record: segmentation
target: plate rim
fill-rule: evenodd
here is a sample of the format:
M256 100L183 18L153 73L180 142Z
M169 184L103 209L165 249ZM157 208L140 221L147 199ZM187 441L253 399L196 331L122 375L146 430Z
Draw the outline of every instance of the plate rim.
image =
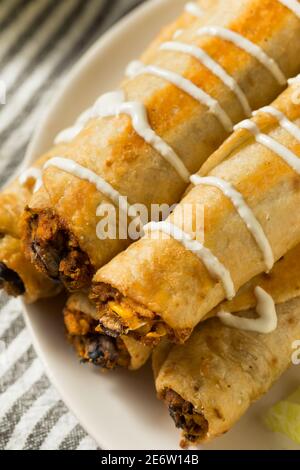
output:
M40 121L32 137L22 162L17 173L38 157L37 149L40 144L39 140L49 123L56 109L59 102L64 96L69 86L69 81L74 81L89 64L96 60L99 53L101 53L101 48L109 47L115 41L115 37L133 26L137 20L149 14L157 9L159 11L162 5L172 4L172 0L147 0L145 3L141 4L110 28L91 45L77 62L66 75L54 93L54 97L49 106L46 112ZM32 343L39 359L43 365L44 371L52 385L58 392L67 409L75 416L82 427L90 437L94 439L98 446L103 450L109 450L111 447L110 439L106 435L104 431L97 435L91 425L84 415L84 409L76 408L71 404L68 393L60 379L56 376L55 371L51 365L43 348L41 337L36 333L35 328L30 315L30 310L23 300L22 302L22 308L26 325L30 334ZM187 0L181 0L183 5ZM114 445L113 449L118 448Z
M101 48L108 47L110 42L113 42L115 36L133 25L136 21L158 9L163 5L172 4L172 0L146 0L145 2L137 6L130 12L114 24L89 47L78 61L73 66L59 85L54 97L46 112L42 117L31 138L23 159L20 165L8 181L7 184L36 160L37 156L36 152L41 134L48 124L59 102L67 91L70 81L73 81L80 76L82 70L95 60ZM86 421L81 415L81 411L76 409L70 404L67 393L56 377L49 364L43 350L40 340L36 334L28 309L29 307L23 299L21 299L22 309L26 327L30 334L32 343L35 351L44 368L44 371L50 382L58 392L61 399L69 411L75 416L79 423L86 432L97 444L101 450L109 450L110 447L106 441L104 435L99 439ZM187 0L181 0L184 6Z

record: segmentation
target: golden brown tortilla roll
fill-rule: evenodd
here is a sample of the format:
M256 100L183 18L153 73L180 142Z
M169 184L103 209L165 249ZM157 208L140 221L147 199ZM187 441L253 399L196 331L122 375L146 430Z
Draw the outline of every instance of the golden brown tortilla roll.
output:
M21 237L20 220L25 207L32 195L36 182L36 176L46 159L41 159L33 168L33 176L28 176L22 183L19 177L0 192L0 288L6 290L7 294L15 296L24 295L26 302L33 302L38 299L55 295L60 289L57 283L53 283L44 275L37 272L37 271L25 257L20 237Z
M244 118L250 111L272 101L284 87L287 78L295 75L300 69L300 20L296 14L277 0L246 0L240 1L212 2L212 8L208 5L204 23L185 12L175 25L184 31L173 37L174 26L163 31L142 58L144 65L152 67L144 69L142 64L130 72L135 76L121 83L123 94L106 96L104 101L125 99L131 110L115 112L109 117L103 112L103 99L89 121L64 150L53 150L52 154L78 165L94 176L103 178L118 195L126 196L130 205L143 204L149 211L152 204L166 204L170 206L179 201L188 184L188 175L196 171L229 134L233 124ZM75 170L58 168L57 160L44 172L43 179L49 198L43 207L36 207L33 200L26 214L25 244L27 252L36 266L52 278L61 280L72 290L87 287L93 273L118 253L127 247L131 240L118 238L98 239L96 232L100 220L96 209L102 204L112 204L112 200L94 184L75 174ZM148 140L138 132L127 112L133 112L132 104L147 116L151 136ZM153 142L153 131L163 145L160 149Z
M147 347L128 335L118 338L113 338L104 334L99 327L95 304L88 300L87 294L77 293L70 296L64 310L64 318L69 340L73 346L79 358L84 362L89 362L106 369L113 369L117 367L128 367L133 371L143 366L152 351L152 347ZM299 262L300 250L300 244L294 248L277 262L271 272L258 275L242 287L232 301L224 301L209 313L207 317L214 317L221 310L233 313L256 307L257 301L254 292L256 286L263 288L273 299L276 304L282 303L299 296L300 292L300 266ZM167 350L173 346L165 340L160 350L159 358L162 358L163 347Z
M166 404L177 427L182 429L184 440L181 445L205 443L230 430L246 411L252 403L263 396L290 365L293 352L293 342L299 339L300 331L300 298L298 297L277 306L278 328L270 334L262 334L230 328L224 325L217 319L210 319L199 325L185 345L178 345L171 347L162 343L153 353L153 363L158 395ZM255 312L249 311L248 317L256 316Z
M164 335L173 341L184 342L198 323L216 306L227 297L231 299L240 287L257 275L272 268L267 265L270 252L275 262L300 242L300 215L298 210L300 199L300 161L298 157L300 150L300 140L291 134L291 127L296 136L299 132L300 116L300 106L294 99L300 84L294 83L273 104L272 110L283 113L280 121L263 110L246 124L257 131L257 138L245 128L238 129L208 161L206 167L210 169L208 176L231 185L243 198L243 209L250 210L263 235L263 243L250 227L252 222L243 217L228 195L212 184L197 184L186 196L163 225L179 231L180 238L170 232L172 236L158 232L160 224L139 241L134 244L97 272L93 281L92 299L96 302L101 326L112 335L127 334L147 343L156 344ZM201 232L192 233L192 228L196 226L197 207L204 207L204 239ZM184 232L182 215L185 208L193 208L188 231ZM181 238L181 229L186 241ZM292 163L286 158L292 156Z
M68 339L74 348L79 358L84 362L91 363L103 369L127 368L130 370L136 370L143 366L150 356L152 350L129 337L114 338L107 336L99 331L98 324L96 317L96 309L92 302L88 300L87 294L81 293L77 293L70 296L64 310L64 320L68 335Z

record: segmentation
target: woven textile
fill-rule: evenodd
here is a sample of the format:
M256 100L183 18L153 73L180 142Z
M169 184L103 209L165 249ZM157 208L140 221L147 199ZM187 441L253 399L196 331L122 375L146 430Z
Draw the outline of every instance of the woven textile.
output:
M0 0L0 81L5 84L6 95L0 94L0 185L4 184L8 177L16 170L23 158L26 147L38 122L64 76L90 45L117 20L144 0ZM0 294L0 449L97 449L97 444L88 436L60 399L59 395L49 382L31 344L31 338L24 325L20 301Z

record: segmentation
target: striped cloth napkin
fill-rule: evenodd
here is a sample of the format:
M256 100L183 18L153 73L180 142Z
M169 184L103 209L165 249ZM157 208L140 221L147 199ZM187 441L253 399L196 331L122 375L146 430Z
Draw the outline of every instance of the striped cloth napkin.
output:
M117 20L144 0L0 0L0 79L6 88L6 104L2 103L4 97L0 95L0 186L4 183L22 161L26 147L38 122L65 74L92 43ZM49 382L31 344L31 338L24 325L20 301L16 299L8 299L6 295L0 293L0 449L42 449L46 450L67 449L97 449L97 444L85 432L60 399L59 395Z

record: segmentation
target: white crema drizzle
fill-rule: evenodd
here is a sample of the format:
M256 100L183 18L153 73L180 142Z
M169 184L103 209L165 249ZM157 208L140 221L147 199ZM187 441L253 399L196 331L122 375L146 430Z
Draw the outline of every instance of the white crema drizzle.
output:
M270 57L265 53L261 47L255 44L238 33L223 27L217 26L206 26L199 29L197 33L201 36L205 36L206 35L216 37L228 41L232 43L252 56L258 60L264 67L268 69L280 85L286 85L287 80L277 63Z
M270 150L280 157L283 160L296 172L300 175L300 161L299 157L285 146L275 140L266 134L262 133L256 124L252 121L248 120L244 120L235 126L234 130L244 129L250 132L254 137L256 141Z
M186 44L186 43L170 41L162 44L160 48L162 50L181 52L189 55L199 61L209 70L216 76L235 94L241 105L246 116L250 116L252 111L247 98L245 94L240 87L234 78L226 72L224 68L219 64L208 54L201 48L194 45Z
M218 315L222 322L228 326L249 331L253 331L266 334L276 330L278 322L275 305L271 296L260 287L256 287L255 291L255 295L257 299L257 305L256 310L259 316L259 319L252 319L242 318L227 312L221 311ZM234 130L245 129L251 132L257 142L263 145L272 151L285 161L293 170L300 174L300 162L298 156L281 144L267 135L262 133L255 123L249 120L245 120L235 126ZM277 119L281 127L298 140L300 141L300 129L280 111L272 106L266 106L252 114L256 115L261 112L269 114ZM292 82L298 81L299 76L293 79ZM194 177L190 178L193 182ZM270 264L269 269L272 268Z
M264 113L269 114L275 118L276 118L279 123L280 126L296 139L300 142L300 128L287 118L285 114L276 108L272 106L266 106L262 108L261 108L253 113L254 117L260 113Z
M203 14L203 11L199 4L198 4L195 2L188 2L185 6L184 10L188 13L198 18L202 18Z
M173 35L173 39L177 39L184 31L183 29L179 29L175 31Z
M31 167L24 171L19 177L19 182L21 185L25 185L28 181L32 179L36 181L35 182L33 189L33 193L37 192L41 187L43 183L42 178L42 170L38 168Z
M280 3L289 9L299 18L300 18L300 5L298 1L296 0L278 0Z
M300 74L288 80L288 83L292 88L291 102L295 105L299 105L300 103L300 86L299 88L300 82Z
M216 100L200 88L196 86L193 82L174 72L152 65L145 65L139 61L133 61L127 66L126 74L128 77L132 77L143 74L150 74L163 79L171 83L189 95L200 103L208 107L211 112L215 115L224 127L226 131L231 132L233 128L233 123L228 115Z
M107 93L100 97L92 108L84 113L74 127L66 130L57 137L56 142L72 140L84 126L88 120L94 117L111 117L118 116L122 114L126 114L131 118L133 127L137 134L141 137L159 153L176 171L180 175L185 182L189 181L189 172L179 157L175 152L151 127L148 119L146 107L143 103L125 101L125 96L123 90Z
M71 141L80 133L90 119L97 117L111 117L126 114L131 118L133 127L137 133L159 153L163 156L184 180L188 182L190 174L178 156L170 146L154 132L149 123L146 109L142 102L126 102L123 91L118 91L102 95L92 107L80 115L74 126L61 132L55 139L55 143ZM131 76L144 73L150 73L166 80L173 84L209 108L216 116L228 131L232 131L232 123L229 117L217 101L189 80L176 73L154 66L146 66L139 62L133 62L126 71ZM165 222L148 224L145 229L160 230L170 235L199 257L203 262L212 276L222 281L228 299L232 299L235 294L234 286L229 272L209 250L196 240L192 240L189 235L172 225ZM138 218L136 210L127 202L127 198L123 196L101 177L92 171L68 159L60 157L54 157L45 164L44 169L53 166L91 183L130 217ZM246 114L250 114L251 110L247 98L234 79L201 48L183 43L170 42L162 44L161 49L178 51L192 55L200 61L217 76L236 94ZM281 84L286 83L286 79L275 61L266 55L261 48L238 34L224 28L214 26L201 28L198 32L199 35L212 35L232 42L258 59L275 77ZM267 245L258 227L258 223L249 208L252 218L250 223L250 215L240 203L238 211L244 214L245 221L259 244L264 251L266 261L270 262L270 252L267 256ZM41 170L30 168L19 178L22 185L30 178L36 178L35 191L42 185ZM203 15L201 9L195 2L190 2L185 6L187 11L195 16ZM237 204L237 193L234 198Z
M225 196L229 198L236 209L239 215L246 225L248 229L257 243L263 255L267 270L270 271L274 264L274 256L269 242L260 223L256 218L253 212L247 204L241 193L236 190L232 185L223 179L211 176L209 177L201 177L197 175L193 175L190 179L194 185L203 185L216 187L222 191Z
M256 287L254 292L257 300L256 312L260 317L255 319L243 318L221 310L217 315L222 322L227 326L247 331L257 332L263 334L268 334L276 330L278 323L278 319L274 301L270 295L260 287Z
M126 102L123 91L119 91L102 95L93 106L80 115L74 126L64 130L55 138L55 143L68 142L74 139L82 130L90 119L97 117L105 117L126 114L131 117L133 126L136 132L171 164L176 171L187 182L189 178L189 173L185 166L173 149L160 137L154 132L149 123L146 108L141 102ZM228 131L232 131L232 121L216 100L185 78L173 72L153 66L145 66L135 63L133 72L133 66L129 67L130 73L151 73L169 81L209 108L216 116ZM206 53L197 47L181 43L170 42L162 45L162 49L176 50L191 54L199 60L216 75L237 95L246 114L251 111L246 97L234 79L217 63ZM220 37L229 40L253 55L272 71L278 79L285 82L285 78L275 62L266 55L260 48L236 33L219 27L206 27L199 30L198 35L206 34ZM200 8L195 2L189 2L186 6L187 11L199 15ZM26 175L34 176L30 168L20 181L26 181ZM38 175L35 191L41 186L41 176Z
M95 186L97 190L104 194L108 198L127 215L132 218L139 218L139 214L134 206L132 206L128 203L127 198L123 196L106 181L100 176L91 170L69 159L57 156L52 158L44 165L44 169L54 167L66 172L83 180L87 181ZM96 214L98 216L98 208Z
M229 272L226 268L211 251L198 241L194 239L188 234L170 222L165 221L163 222L151 222L144 227L144 232L153 232L158 231L166 234L182 244L187 249L199 257L213 278L221 281L225 291L227 299L232 299L235 295L235 289L233 281Z
M295 84L300 84L300 74L296 76L292 78L291 77L288 81L288 84L291 86Z

